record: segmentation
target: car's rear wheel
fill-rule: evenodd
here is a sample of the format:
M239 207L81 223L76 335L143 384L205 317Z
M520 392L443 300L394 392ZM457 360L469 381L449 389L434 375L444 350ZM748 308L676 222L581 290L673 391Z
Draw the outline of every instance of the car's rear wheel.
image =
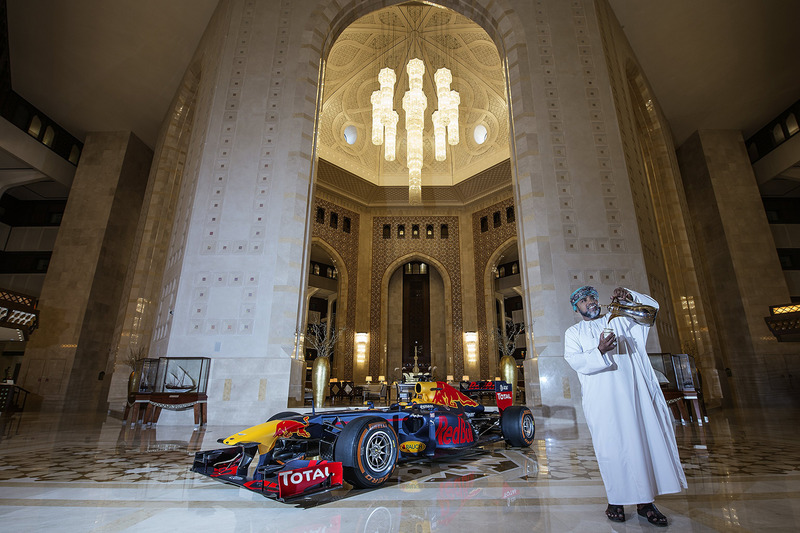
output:
M358 488L374 488L384 484L394 470L398 454L398 448L397 437L393 429L383 418L365 416L354 419L345 426L336 441L334 453L334 460L342 463L344 477L347 482Z
M535 432L535 421L531 410L525 406L509 406L502 412L501 419L501 424L504 440L510 445L516 447L528 447L533 443Z

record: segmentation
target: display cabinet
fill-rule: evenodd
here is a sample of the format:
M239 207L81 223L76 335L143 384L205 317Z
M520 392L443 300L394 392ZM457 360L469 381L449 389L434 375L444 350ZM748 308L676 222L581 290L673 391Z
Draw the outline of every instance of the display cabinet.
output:
M206 394L211 358L201 357L163 357L158 359L155 381L154 393L168 393L172 394L189 393Z
M139 378L138 385L136 392L143 394L153 393L155 390L156 379L159 359L151 358L147 358L139 361L137 364L136 372Z
M690 392L699 390L699 382L694 357L687 354L656 353L658 354L648 354L653 367L657 372L657 374L661 373L669 382L669 388L684 392ZM663 379L661 375L658 379Z

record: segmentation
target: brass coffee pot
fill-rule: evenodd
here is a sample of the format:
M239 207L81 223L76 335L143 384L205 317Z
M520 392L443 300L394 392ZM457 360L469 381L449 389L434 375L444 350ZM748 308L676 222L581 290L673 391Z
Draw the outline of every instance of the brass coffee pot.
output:
M648 326L652 326L655 321L658 309L654 307L633 302L626 302L615 300L607 306L610 313L609 322L616 317L628 317L638 324Z

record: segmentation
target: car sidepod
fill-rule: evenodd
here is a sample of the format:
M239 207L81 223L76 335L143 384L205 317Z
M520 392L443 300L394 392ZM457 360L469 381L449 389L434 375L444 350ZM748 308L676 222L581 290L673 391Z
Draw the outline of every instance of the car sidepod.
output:
M459 449L472 447L476 445L476 436L471 424L463 411L459 410L438 410L434 412L433 425L434 432L432 439L435 443L437 449Z

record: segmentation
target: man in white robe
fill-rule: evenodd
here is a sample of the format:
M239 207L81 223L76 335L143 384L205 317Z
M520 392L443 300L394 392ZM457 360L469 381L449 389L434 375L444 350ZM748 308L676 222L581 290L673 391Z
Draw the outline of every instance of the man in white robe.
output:
M582 403L609 503L606 513L610 520L625 521L624 505L637 504L637 512L655 526L667 526L667 519L653 504L656 495L679 492L687 486L677 449L671 415L645 348L649 327L641 325L626 317L615 317L612 321L607 314L601 316L597 290L587 285L575 291L569 301L583 319L565 332L565 359L578 374L582 390ZM620 287L615 290L612 299L639 303L658 308L657 302L649 296Z

